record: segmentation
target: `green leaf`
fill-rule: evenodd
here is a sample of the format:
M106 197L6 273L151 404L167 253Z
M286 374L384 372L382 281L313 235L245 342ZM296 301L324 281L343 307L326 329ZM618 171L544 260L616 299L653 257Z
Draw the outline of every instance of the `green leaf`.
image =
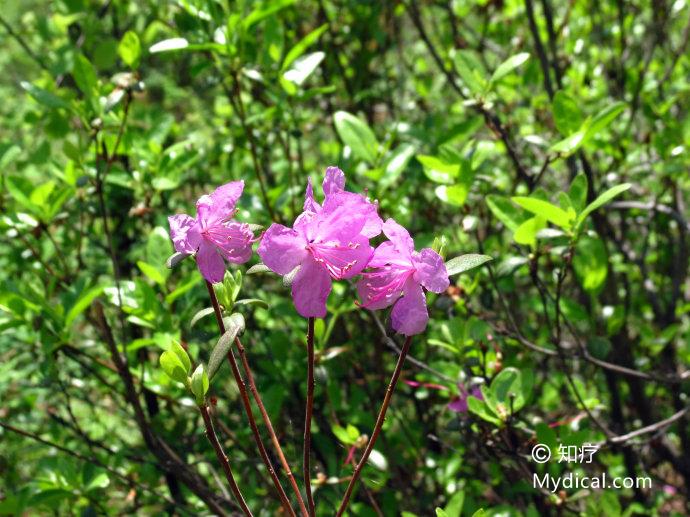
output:
M144 261L137 261L137 265L144 275L155 283L161 285L165 285L166 278L160 270L155 266L148 263Z
M556 143L549 148L549 152L555 154L559 155L559 157L566 157L572 154L580 148L585 142L585 138L587 133L587 129L583 128Z
M347 428L343 428L343 427L336 424L331 427L332 431L336 437L339 441L346 445L354 445L357 441L360 435L360 434L357 428L351 424L347 424Z
M449 517L460 517L463 509L465 497L465 493L462 489L453 494L449 501L446 505L444 509L448 516Z
M266 2L265 5L254 10L242 21L242 25L245 30L248 29L257 23L267 18L273 14L285 8L294 4L295 0L271 0L273 1Z
M178 341L173 340L169 347L167 351L174 353L178 357L184 368L187 375L191 370L191 362L186 351Z
M375 163L378 152L379 144L373 132L366 122L351 114L343 111L339 111L334 114L334 122L337 133L341 139L352 151L354 155L367 162L372 165Z
M486 201L487 205L495 217L501 221L507 228L515 232L520 225L526 220L523 213L512 204L508 198L502 196L491 194L486 197Z
M265 300L254 298L246 298L248 299L244 299L236 300L234 304L237 306L238 305L250 305L254 304L259 305L268 309L269 305Z
M592 118L587 131L587 137L588 139L599 132L607 126L625 110L626 106L625 102L616 102L602 111L594 117Z
M205 397L209 387L209 378L204 368L204 364L199 364L191 376L191 381L190 388L196 399L197 404L201 405L204 403Z
M21 81L20 86L32 97L38 102L50 108L56 109L61 108L68 108L69 104L64 100L56 95L46 90L25 81Z
M528 398L527 387L523 385L522 373L514 367L509 367L502 370L493 380L490 387L491 399L504 406L508 416L510 414L511 402L513 411L516 412L524 406Z
M587 291L596 293L604 284L606 280L608 271L608 256L606 247L600 239L586 236L578 240L573 258L573 266L576 274L583 288Z
M478 254L465 254L446 261L445 265L448 275L451 276L465 272L480 266L485 263L494 259L490 256Z
M534 249L537 245L536 238L538 232L546 226L545 218L538 216L536 216L527 220L518 227L513 234L513 238L516 243L529 246Z
M398 180L407 166L415 151L415 146L408 144L401 144L391 152L386 163L383 176L378 180L378 185L381 190L387 189Z
M184 38L179 37L177 38L172 38L160 41L156 43L149 48L149 52L153 54L158 53L174 51L186 49L189 45L189 41Z
M455 185L442 185L435 188L435 195L442 201L451 205L460 207L464 205L468 194L468 187L464 184L457 184Z
M561 134L566 137L574 133L580 129L583 123L583 115L576 100L560 89L555 95L552 104L554 120L556 127Z
M183 364L178 355L170 351L166 351L161 354L159 361L162 368L168 377L175 381L179 382L187 386L188 381L187 372Z
M586 177L583 173L579 173L573 180L571 183L568 194L572 203L573 207L578 213L583 210L586 204L588 185L588 181Z
M574 215L547 201L531 197L512 197L511 200L526 210L545 219L553 224L566 230L570 230L574 219Z
M589 214L596 210L610 201L617 196L629 189L632 185L628 183L626 183L610 188L599 196L580 213L575 223L575 227L579 228Z
M435 509L436 517L448 517L448 515L445 510L444 510L440 508L437 508Z
M80 314L86 310L97 297L103 292L104 286L100 285L99 286L95 286L81 293L74 305L70 308L65 317L65 326L69 327Z
M228 353L232 347L235 339L244 329L244 319L242 315L238 313L233 313L229 318L225 318L226 331L221 337L215 346L211 353L208 365L208 374L209 380L213 378Z
M325 53L320 51L302 56L296 60L295 60L290 69L284 72L282 77L286 80L291 82L300 87L306 80L316 69L325 57Z
M460 50L455 52L454 60L455 68L458 74L467 88L476 96L483 94L486 90L488 86L488 82L485 77L483 69L480 62L472 52L467 50Z
M469 413L470 412L491 423L498 426L502 426L502 421L492 412L488 405L484 401L477 398L473 396L469 396L467 400Z
M97 83L97 75L90 61L83 54L78 54L75 58L72 73L75 82L86 98L90 98L94 96Z
M118 46L118 53L123 62L129 67L133 69L137 69L139 65L141 56L141 46L139 38L133 31L127 31L123 36Z
M283 72L297 59L304 54L307 48L315 43L319 38L328 28L328 24L324 24L319 27L308 34L293 47L287 54L281 66L281 72Z
M194 315L190 323L190 328L194 327L194 326L198 321L207 316L214 313L215 312L213 307L209 307L200 310Z
M529 59L530 55L529 53L523 52L512 56L498 66L491 77L490 82L494 83L510 73L523 64Z
M432 181L438 183L453 184L460 173L461 165L456 163L448 163L436 157L427 155L417 155L416 158L422 165L425 175Z

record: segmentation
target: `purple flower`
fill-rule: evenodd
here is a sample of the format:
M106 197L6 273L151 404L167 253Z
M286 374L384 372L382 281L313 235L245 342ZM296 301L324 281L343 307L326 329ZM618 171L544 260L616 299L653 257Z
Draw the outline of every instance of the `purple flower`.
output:
M323 180L324 201L322 206L314 200L311 180L307 186L303 211L297 218L292 229L279 224L272 224L262 238L258 253L266 266L276 273L284 276L299 267L292 284L292 295L298 313L304 317L326 317L326 302L332 287L332 279L347 279L359 274L367 264L374 250L369 244L369 239L380 233L382 221L377 214L377 207L362 195L344 191L345 177L342 171L335 167L329 167Z
M426 298L422 287L439 294L449 287L448 275L442 258L430 248L423 249L419 252L415 252L414 243L407 230L392 219L388 219L383 225L383 232L390 239L377 247L368 265L373 271L364 273L357 286L363 307L373 310L381 309L394 305L391 315L393 329L407 336L421 333L426 327L429 318L426 305Z
M244 185L244 181L234 181L217 188L212 194L202 196L197 202L197 215L196 220L185 214L180 214L169 217L170 233L176 252L192 254L196 252L196 260L201 273L206 280L213 283L222 281L225 270L224 259L232 263L244 263L251 257L253 236L248 224L232 221L237 201L242 193Z
M483 400L483 396L481 391L480 386L475 386L469 393L466 388L460 384L458 384L458 389L460 393L459 397L450 402L447 407L452 411L457 412L464 413L468 411L468 400L470 396L474 397L480 400Z

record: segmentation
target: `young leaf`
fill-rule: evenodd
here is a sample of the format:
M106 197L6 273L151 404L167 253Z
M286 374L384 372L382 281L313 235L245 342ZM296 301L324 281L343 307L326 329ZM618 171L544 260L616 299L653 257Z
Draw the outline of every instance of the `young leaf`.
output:
M228 318L224 318L224 322L226 327L226 331L221 337L213 349L211 353L208 365L208 374L209 380L213 378L228 353L232 347L235 339L241 332L244 328L244 318L239 313L234 313Z
M454 183L460 172L461 167L460 164L454 163L448 163L436 157L427 155L417 155L416 159L422 164L425 175L432 181L437 183L450 184Z
M246 272L247 275L250 275L260 273L271 272L271 270L266 265L262 263L259 263L255 265L250 267Z
M470 51L464 50L460 50L456 52L454 59L455 69L465 85L475 96L482 94L487 90L488 82L484 76L484 72L478 59Z
M589 214L607 203L620 194L629 189L632 185L628 183L626 183L610 188L599 196L591 203L586 207L582 213L580 213L576 221L575 226L577 229L581 225Z
M159 361L162 368L168 377L175 381L179 382L186 385L188 381L187 373L183 364L179 357L174 352L166 351L161 354Z
M465 272L469 270L477 267L489 261L494 260L490 256L478 254L465 254L451 259L445 263L446 269L449 276Z
M184 368L186 375L191 371L191 362L185 349L181 345L178 341L173 341L168 350L168 351L176 355L179 359Z
M103 292L104 286L96 286L81 293L75 304L70 308L65 317L65 327L69 327L80 314L89 307L92 302Z
M207 316L214 313L214 309L213 307L209 307L200 310L194 315L190 323L190 328L192 328L198 321Z
M326 31L328 26L327 24L324 24L319 27L308 34L293 47L287 54L281 66L281 71L283 72L298 58L305 52L308 47L315 43L322 34Z
M587 291L596 293L599 288L603 286L606 280L608 271L608 256L606 247L600 239L586 236L578 240L573 258L573 266L576 274L583 288Z
M169 270L173 268L182 261L191 255L186 253L176 252L167 259L166 266Z
M141 51L141 46L139 38L133 31L127 31L122 38L118 46L118 53L123 62L132 69L137 69L140 63Z
M96 73L92 65L84 55L78 54L75 58L72 73L75 82L86 98L90 98L94 95L97 82L97 78Z
M512 201L531 213L542 217L553 224L566 230L570 230L574 217L572 213L569 213L557 206L549 202L540 199L529 197L511 197Z
M464 205L468 192L467 186L463 184L459 184L455 185L443 185L436 187L435 192L436 196L444 202L451 205L460 207Z
M375 163L378 152L379 144L373 132L366 122L351 114L343 111L339 111L334 114L334 121L337 133L341 139L352 151L356 156L372 165Z
M587 131L587 139L596 134L607 126L625 110L626 106L625 102L616 102L608 107L592 118Z
M537 233L546 226L546 222L544 218L540 216L535 216L522 223L514 232L513 237L516 243L529 246L532 248L536 248Z
M581 111L576 100L562 90L558 90L555 95L552 104L552 110L556 127L561 134L566 137L574 133L582 126L583 118Z
M568 194L574 209L579 213L585 207L586 203L588 187L588 181L586 177L583 173L579 173L573 180L571 183Z
M529 53L523 52L512 56L498 66L491 77L490 82L494 83L510 73L523 64L529 59L530 55Z
M284 72L283 77L284 79L293 83L298 86L301 86L306 80L316 69L325 57L325 53L320 51L302 56L296 60L295 60L290 69Z
M196 403L200 405L204 403L205 397L209 387L209 378L204 368L203 364L199 364L191 376L191 383L190 388L196 399Z
M487 205L495 217L501 221L507 228L515 232L520 225L526 220L522 212L513 205L508 198L502 196L491 194L486 197L486 201Z

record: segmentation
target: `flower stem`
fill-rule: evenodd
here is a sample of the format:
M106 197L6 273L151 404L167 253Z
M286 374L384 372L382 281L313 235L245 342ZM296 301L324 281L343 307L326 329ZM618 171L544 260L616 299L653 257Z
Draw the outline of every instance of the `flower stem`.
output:
M386 391L377 419L372 435L360 460L356 466L336 515L336 517L341 517L347 508L353 489L359 478L363 468L374 447L376 441L381 431L385 418L386 413L394 390L402 370L403 365L411 344L412 337L408 336L404 343L394 371Z
M311 443L311 424L313 409L314 389L315 385L314 374L314 317L308 318L307 344L307 395L305 417L304 437L303 460L303 471L305 488L310 517L314 517L315 513L315 506L313 496L311 489L310 463Z
M295 516L294 510L291 508L289 500L277 476L266 451L263 441L259 432L248 395L245 383L238 368L237 362L231 348L226 355L239 390L244 409L247 415L254 440L258 448L262 460L266 467L278 493L282 505L289 515L293 517ZM215 314L218 327L222 335L226 330L222 317L222 313L214 290L212 284L206 280L206 284Z
M245 516L251 517L253 515L251 511L248 507L236 482L230 465L229 460L222 447L215 432L209 412L207 404L205 403L198 406L203 419L206 431L206 436L211 443L218 459L221 464L227 480L233 493Z
M279 459L297 499L302 515L306 517L308 515L302 495L293 474L290 466L287 461L270 419L257 388L246 355L245 349L237 336L235 341L249 386L250 390L257 405L274 447L276 453Z

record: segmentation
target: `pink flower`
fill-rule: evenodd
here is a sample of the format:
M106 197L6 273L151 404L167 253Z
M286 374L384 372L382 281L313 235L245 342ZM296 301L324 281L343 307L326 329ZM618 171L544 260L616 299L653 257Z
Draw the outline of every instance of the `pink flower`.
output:
M192 254L196 252L196 260L201 273L206 280L213 283L222 281L225 270L224 258L229 262L238 264L248 261L252 252L253 234L248 224L232 221L237 201L242 193L244 185L244 181L234 181L217 188L212 194L202 196L197 202L197 215L196 220L184 213L168 217L171 238L177 252Z
M483 400L483 396L481 391L480 386L475 386L469 393L466 388L460 384L458 384L458 389L460 393L459 397L450 402L447 407L452 411L457 412L464 413L468 411L468 401L469 397L474 397L480 400Z
M279 224L272 224L262 238L258 253L266 266L276 273L285 275L300 267L292 283L292 295L298 313L305 317L324 317L326 313L326 302L332 288L332 279L347 279L359 274L367 264L374 250L369 244L369 239L379 234L381 230L381 220L377 214L377 207L362 195L344 191L345 177L342 171L335 167L328 167L323 184L324 198L323 206L315 201L311 181L307 186L303 211L297 218L292 229Z
M368 265L373 271L364 273L363 278L358 282L357 287L360 296L363 301L362 306L372 310L378 310L394 305L391 315L393 329L405 335L413 335L421 333L426 327L429 318L426 305L426 298L422 287L437 293L445 291L449 285L448 275L442 258L430 248L423 249L419 252L415 252L414 243L407 230L392 219L388 219L383 225L383 232L390 239L377 247Z

